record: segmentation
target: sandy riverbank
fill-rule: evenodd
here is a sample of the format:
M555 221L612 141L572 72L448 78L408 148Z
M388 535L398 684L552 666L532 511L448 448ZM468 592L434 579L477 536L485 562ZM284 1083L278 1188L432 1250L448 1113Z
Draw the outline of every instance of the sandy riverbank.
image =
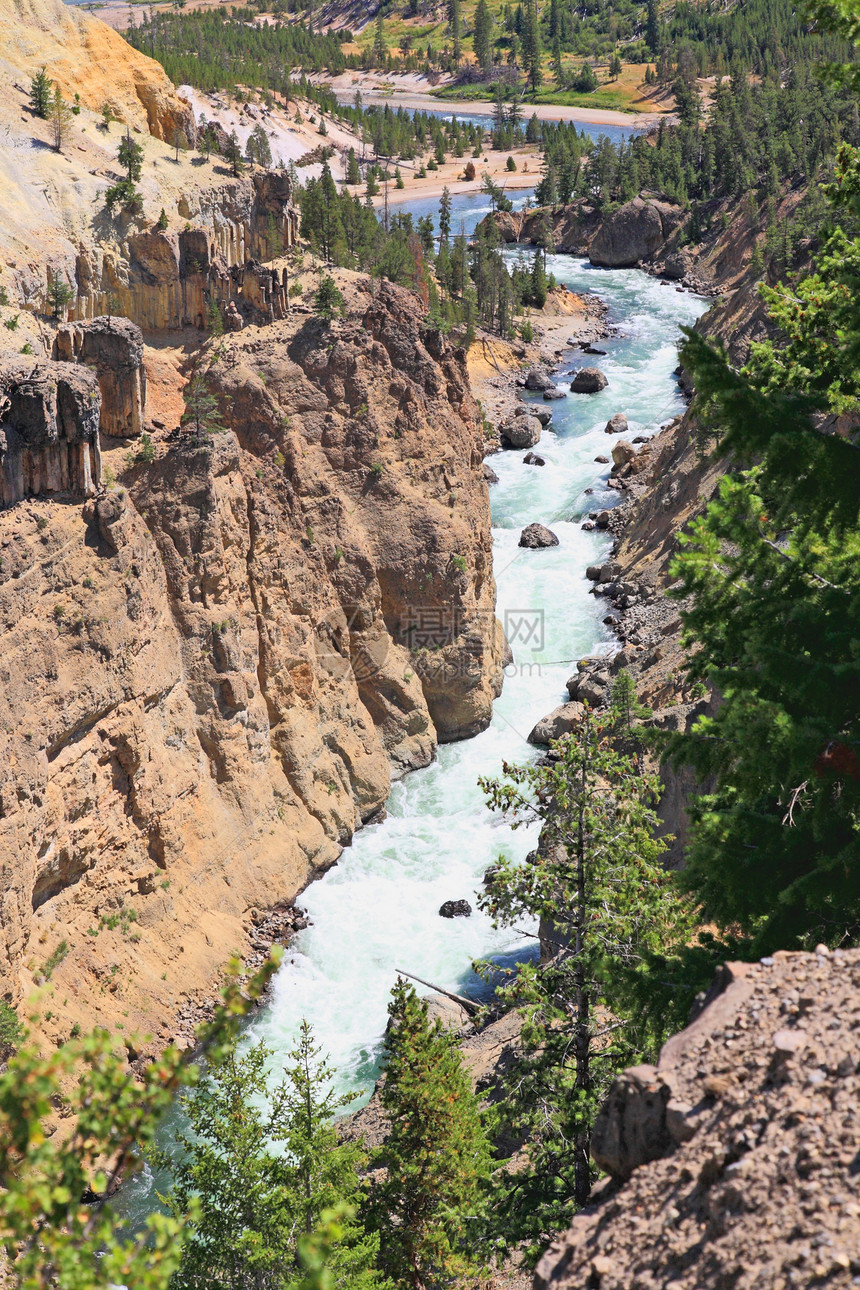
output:
M308 79L327 86L345 101L360 92L364 106L386 103L393 108L424 111L447 112L458 115L492 116L493 105L490 101L474 100L452 101L434 97L431 91L450 83L451 78L426 76L418 73L386 74L370 71L348 70L336 76L321 73L311 75ZM633 130L649 128L657 124L661 117L660 111L630 112L606 109L538 104L533 105L524 100L521 105L524 120L534 113L541 120L569 121L627 127Z

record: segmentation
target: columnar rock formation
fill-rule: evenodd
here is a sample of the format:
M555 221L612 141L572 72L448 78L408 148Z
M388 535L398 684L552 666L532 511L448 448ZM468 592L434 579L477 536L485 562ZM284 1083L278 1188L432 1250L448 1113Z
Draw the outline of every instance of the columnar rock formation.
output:
M108 312L127 316L145 330L179 328L188 324L203 328L211 302L216 301L222 308L233 300L257 322L285 316L288 306L286 270L261 266L259 260L271 260L296 244L299 214L291 202L291 182L284 172L271 171L204 188L181 199L182 214L189 220L184 231L152 229L125 232L117 253L100 244L78 255L75 270L76 299L69 312L70 318L89 319Z
M79 362L95 369L101 394L101 411L99 427L102 434L120 438L137 437L143 429L146 394L146 376L143 364L143 339L140 329L127 318L100 317L87 323L70 324L59 328L54 341L54 357L67 362Z
M63 494L81 497L91 497L99 483L101 471L98 432L101 401L98 383L92 372L71 363L20 360L0 367L0 501L5 507L23 498L44 494Z
M495 618L487 491L482 472L481 419L466 382L463 358L438 335L423 332L411 293L341 275L349 316L330 325L303 315L225 337L206 378L221 406L223 433L174 436L158 444L156 461L133 466L123 484L91 499L24 500L0 514L0 890L0 992L17 1003L28 996L48 957L66 943L53 972L50 1032L65 1036L74 1020L120 1022L127 1033L155 1030L158 1043L174 1035L180 994L208 990L231 949L246 950L250 910L293 897L313 873L333 862L356 828L385 803L392 777L431 760L437 741L469 735L487 724L501 682L504 642ZM77 436L93 449L100 408L96 374L84 364L41 364L56 375L56 422L76 390ZM29 397L33 424L52 424L47 385L28 395L25 382L11 387L19 426Z

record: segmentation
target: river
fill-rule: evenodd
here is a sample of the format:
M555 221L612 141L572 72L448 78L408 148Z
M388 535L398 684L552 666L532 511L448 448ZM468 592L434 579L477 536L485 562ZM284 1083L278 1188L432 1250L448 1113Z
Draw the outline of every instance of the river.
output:
M539 442L545 468L524 466L522 451L501 452L490 460L500 482L490 488L498 614L506 628L515 654L489 729L471 740L441 747L436 762L394 785L385 821L361 829L336 866L301 896L313 924L296 937L274 981L271 1000L249 1029L252 1038L265 1040L279 1058L290 1050L301 1018L306 1017L337 1068L339 1086L370 1094L375 1076L389 993L399 968L446 987L477 994L482 987L471 968L472 960L489 955L522 957L534 952L534 940L496 929L476 908L471 918L442 919L437 911L444 900L465 898L475 906L483 874L501 852L522 858L535 842L534 833L514 832L487 810L476 780L499 772L503 760L523 760L537 755L526 739L535 722L566 698L565 682L579 657L611 647L603 602L590 595L584 568L608 556L610 537L579 527L586 512L617 503L617 494L606 488L607 468L594 462L612 446L602 427L615 411L627 413L631 435L652 433L684 406L674 375L680 325L694 323L708 303L635 270L599 270L576 256L554 255L547 264L558 280L576 291L595 291L607 302L620 334L599 343L607 355L594 360L608 376L608 388L595 396L572 395L553 404L553 422ZM561 540L557 548L532 552L517 547L520 530L533 520L548 524ZM151 1208L152 1180L146 1171L125 1188L121 1209L132 1218ZM453 198L453 227L470 231L487 210L486 198L469 195ZM573 349L557 380L566 389L565 372L583 361ZM431 203L408 203L416 217Z

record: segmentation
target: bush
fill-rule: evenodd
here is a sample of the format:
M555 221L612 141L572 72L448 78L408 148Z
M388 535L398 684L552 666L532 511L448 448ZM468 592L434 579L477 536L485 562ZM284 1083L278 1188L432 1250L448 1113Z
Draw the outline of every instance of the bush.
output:
M517 169L516 162L512 156L508 156L506 163L506 170L509 172L515 172Z
M464 171L464 179L467 181L473 181L476 177L476 168L473 161L469 161L466 165Z

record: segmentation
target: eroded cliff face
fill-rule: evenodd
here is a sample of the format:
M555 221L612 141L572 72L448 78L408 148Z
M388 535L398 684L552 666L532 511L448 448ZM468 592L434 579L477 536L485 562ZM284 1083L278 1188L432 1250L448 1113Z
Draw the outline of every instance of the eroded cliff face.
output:
M156 444L157 459L130 467L121 485L86 499L74 480L55 497L25 498L0 513L0 710L0 865L2 869L2 994L18 1003L42 980L50 994L48 1035L65 1036L75 1019L154 1033L156 1045L178 1032L181 998L208 990L231 950L246 951L250 910L291 898L386 801L392 777L430 761L438 740L462 737L486 726L501 683L504 643L493 613L488 499L481 467L480 419L466 381L463 358L438 335L422 332L411 293L342 274L349 316L332 324L300 316L224 338L206 376L228 428L217 434L174 433ZM43 364L75 373L93 394L90 422L99 420L98 374L83 364Z
M143 129L157 138L172 141L177 128L192 142L196 136L189 104L179 97L160 65L129 46L120 35L91 14L57 0L0 0L0 64L5 84L19 76L27 82L44 65L70 102L76 93L83 104L97 113L108 102L121 122Z

